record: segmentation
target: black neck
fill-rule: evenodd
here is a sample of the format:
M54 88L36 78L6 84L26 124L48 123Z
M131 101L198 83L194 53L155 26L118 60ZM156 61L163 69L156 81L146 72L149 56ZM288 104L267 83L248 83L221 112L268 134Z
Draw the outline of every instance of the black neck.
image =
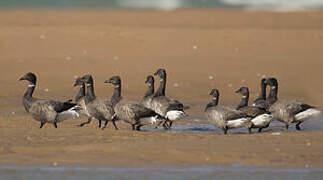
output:
M146 98L152 95L153 95L154 91L154 84L149 84L147 91L145 93L144 98Z
M85 84L82 84L79 90L79 91L75 97L75 102L79 102L81 98L83 98L85 95Z
M268 101L270 105L276 102L278 98L277 99L278 90L278 86L272 86L271 85L270 90L267 100Z
M29 112L29 107L30 109L31 103L32 103L34 99L33 96L32 96L36 85L32 83L30 83L23 97L23 104L25 108L26 111Z
M161 78L160 81L160 83L159 87L154 96L165 96L166 82L166 76L165 78Z
M266 84L262 83L261 86L261 93L259 97L260 98L264 100L266 100Z
M96 100L96 97L94 91L94 86L92 82L91 84L87 84L87 91L85 95L85 102L86 104L94 100L95 98Z
M121 99L122 98L121 95L121 84L117 85L116 85L114 89L113 95L112 96L111 101L113 105L113 106L117 104Z
M218 97L216 98L213 97L212 101L206 105L208 106L205 107L205 112L208 108L213 107L218 105L219 98Z
M248 106L249 96L250 95L243 95L241 99L241 101L237 107L236 109L239 109L243 107Z

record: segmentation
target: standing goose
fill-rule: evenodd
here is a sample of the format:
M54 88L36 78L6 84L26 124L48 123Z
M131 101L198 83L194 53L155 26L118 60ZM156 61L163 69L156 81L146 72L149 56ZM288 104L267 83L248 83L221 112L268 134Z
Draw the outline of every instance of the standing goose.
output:
M164 69L158 69L154 74L154 75L158 75L160 79L160 84L158 89L154 95L153 96L151 101L150 108L151 109L161 116L167 120L164 123L164 127L166 127L171 128L173 121L179 120L183 118L188 115L184 112L184 108L183 104L176 100L170 98L165 95L166 83L166 70ZM167 123L168 122L171 124L167 125Z
M148 76L147 77L145 83L148 84L148 88L144 95L143 100L142 98L142 103L145 107L150 108L150 104L152 100L154 93L154 77L150 75Z
M69 101L63 102L54 100L46 99L41 99L35 98L32 96L36 85L37 79L35 74L30 72L29 72L19 79L20 80L25 80L29 82L28 88L23 97L23 104L26 111L28 113L36 120L40 122L40 128L42 128L44 124L48 123L52 123L56 129L57 127L57 123L61 122L66 119L72 118L79 117L79 115L77 111L80 109L77 105L77 104L72 103Z
M94 84L93 79L91 75L86 75L82 77L82 81L84 82L87 87L85 88L87 88L84 100L85 100L85 105L88 112L90 116L88 119L88 121L80 124L81 127L85 125L85 124L89 124L93 118L96 118L99 122L99 127L100 125L100 121L106 121L103 127L102 126L102 130L105 129L109 121L113 121L112 122L116 130L118 130L118 128L115 123L114 112L113 106L111 102L109 100L96 97L95 93L94 92Z
M241 87L235 92L242 95L242 98L240 103L237 107L236 109L241 111L247 114L251 119L252 124L252 128L259 128L257 132L261 132L263 128L267 128L272 120L273 116L269 114L267 114L265 110L262 108L255 106L248 106L249 96L249 89L246 87Z
M267 88L266 80L267 79L263 78L261 80L261 91L259 97L254 100L252 106L256 106L266 110L268 110L268 105L266 101L266 86Z
M154 77L150 75L148 76L147 77L145 83L148 84L148 88L144 95L143 99L141 100L141 104L147 108L150 109L152 99L154 95ZM164 120L163 118L159 116L159 118L157 119L154 117L146 118L146 122L150 122L150 124L153 124L157 122L157 120L161 121L159 122L159 126ZM143 119L140 120L143 121Z
M76 96L75 97L75 101L82 109L80 111L81 114L83 114L89 118L91 117L91 116L88 111L85 103L85 93L86 91L85 84L82 79L83 78L79 77L75 80L74 87L79 86L80 86L80 88ZM99 120L99 126L97 127L101 128L101 120Z
M319 110L312 106L295 101L283 100L278 100L277 96L278 94L278 82L276 78L269 78L265 81L270 87L270 91L268 96L267 101L270 106L269 111L273 114L274 118L281 122L285 123L286 129L288 129L289 125L292 123L296 123L296 129L301 131L300 124L311 117L313 117L317 116L323 112Z
M206 106L205 111L206 118L208 119L210 123L223 130L224 134L227 134L227 130L229 129L245 127L248 128L250 134L251 132L252 123L250 120L247 115L243 112L229 107L223 106L218 105L219 97L219 91L216 89L212 89L210 93L211 96L213 97L211 102Z
M115 86L113 95L111 99L114 108L116 119L123 120L123 121L132 125L132 129L140 131L140 128L143 126L151 123L152 118L156 119L153 121L156 121L158 115L152 110L147 108L139 102L131 101L124 100L121 95L121 78L118 76L114 76L104 82L106 83L110 83L114 85Z

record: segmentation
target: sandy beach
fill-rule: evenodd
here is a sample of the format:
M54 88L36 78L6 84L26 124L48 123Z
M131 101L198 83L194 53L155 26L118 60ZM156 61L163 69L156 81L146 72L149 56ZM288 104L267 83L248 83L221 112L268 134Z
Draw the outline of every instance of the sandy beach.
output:
M255 133L250 135L243 131L225 136L218 131L175 131L153 130L149 128L142 132L133 132L127 124L118 121L121 130L115 131L111 125L104 131L97 129L95 120L88 126L81 128L75 126L86 119L69 120L59 124L58 130L48 123L43 129L39 129L39 124L26 113L21 103L22 96L26 89L27 83L18 81L19 77L30 71L35 72L38 76L38 83L34 97L61 99L73 99L78 90L73 85L75 77L90 73L94 76L96 96L110 98L113 88L102 82L114 75L121 75L123 82L123 96L129 99L137 100L141 99L146 88L144 82L147 75L151 75L160 67L166 68L168 74L167 95L179 100L191 108L186 112L191 116L174 126L208 124L202 112L206 104L210 101L209 90L217 87L221 93L220 104L232 106L239 102L241 97L233 92L242 86L249 86L251 100L258 96L261 77L275 76L279 81L279 99L292 99L307 103L323 109L323 87L322 83L323 51L323 12L297 12L291 13L251 12L215 9L191 9L171 11L82 9L1 9L0 14L0 102L0 165L50 165L131 167L164 166L176 166L185 167L192 166L241 164L247 166L276 167L323 167L323 131L310 129L304 124L304 131L297 132L293 129L286 131L281 128L268 128L262 134Z

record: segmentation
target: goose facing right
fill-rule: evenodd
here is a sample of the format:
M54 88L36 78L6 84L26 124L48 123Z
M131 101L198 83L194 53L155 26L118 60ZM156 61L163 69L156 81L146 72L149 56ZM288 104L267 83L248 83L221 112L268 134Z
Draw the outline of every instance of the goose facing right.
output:
M48 123L52 123L56 129L57 127L57 123L61 122L67 119L80 117L78 111L81 109L76 104L69 101L62 102L60 101L48 99L42 99L34 98L33 95L37 80L36 74L29 72L19 79L20 81L25 80L29 82L28 87L23 97L23 104L26 112L30 114L35 120L40 122L40 128L42 128L44 124Z
M206 117L210 123L223 130L224 134L227 134L228 129L239 128L244 127L248 129L249 133L251 133L252 123L246 113L243 112L229 107L223 106L218 105L219 97L220 95L218 90L216 89L212 89L210 93L212 97L212 101L208 104L207 105L204 111L206 116Z
M268 103L270 106L269 110L276 120L277 120L286 124L285 125L286 129L288 129L289 125L293 123L296 123L296 129L301 131L300 124L309 119L313 117L319 116L322 112L322 111L310 105L295 101L287 100L279 100L278 97L278 82L276 78L271 77L266 79L266 83L270 86L270 91L267 99Z

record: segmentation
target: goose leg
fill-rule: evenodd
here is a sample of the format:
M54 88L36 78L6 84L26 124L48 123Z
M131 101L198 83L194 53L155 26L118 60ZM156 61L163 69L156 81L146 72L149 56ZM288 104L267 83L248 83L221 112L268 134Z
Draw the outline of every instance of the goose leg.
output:
M99 124L98 127L101 128L101 124L102 122L103 121L99 120ZM106 120L106 122L107 122L107 121Z
M162 121L161 120L155 128L156 129L164 122Z
M287 123L285 126L285 127L288 131L289 126Z
M300 131L301 130L300 125L302 122L298 122L296 125L296 129Z
M39 129L40 128L41 129L45 123L46 122L41 122Z
M103 131L106 127L109 121L105 121L104 126L103 125L102 129ZM102 121L100 119L99 122L101 124L100 122Z
M138 131L142 130L140 128L144 125L137 125L136 130Z
M262 128L259 128L258 131L259 134L262 130Z
M131 124L132 126L132 130L136 130L135 124Z
M112 122L115 128L115 130L119 130L119 129L116 124L114 119L113 118Z
M55 121L53 124L56 129L57 127L57 123Z
M226 136L228 128L228 127L227 126L223 128L224 133Z
M173 123L173 121L170 121L169 128L171 128Z
M251 134L252 134L252 128L248 128L248 133Z
M78 126L82 127L86 124L88 124L92 121L92 117L88 118L88 121L82 123Z

